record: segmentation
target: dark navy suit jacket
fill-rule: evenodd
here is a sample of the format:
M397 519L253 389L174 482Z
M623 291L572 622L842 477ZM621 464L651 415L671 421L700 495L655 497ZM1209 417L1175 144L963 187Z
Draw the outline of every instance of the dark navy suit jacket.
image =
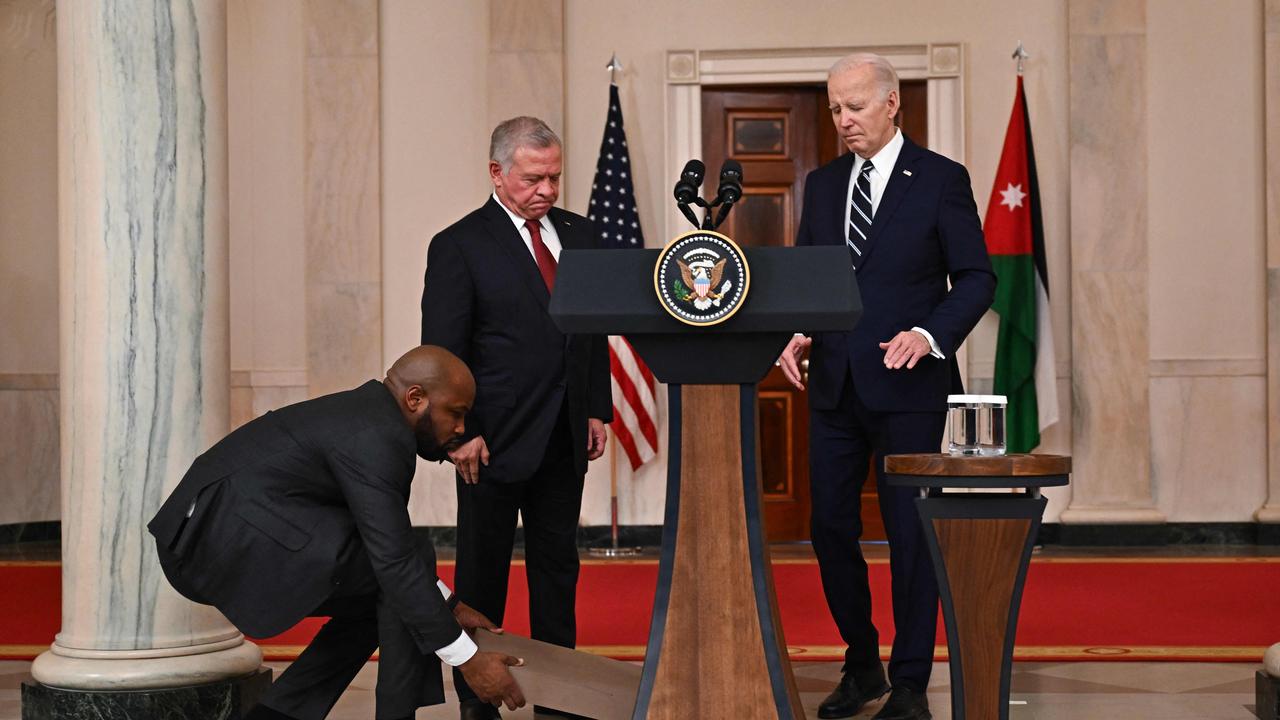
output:
M992 302L996 280L987 253L967 171L962 165L918 146L904 135L904 144L873 219L873 224L856 276L865 313L853 331L817 333L813 338L809 372L809 404L816 410L836 407L848 372L863 403L872 411L897 412L944 411L947 394L962 391L955 352ZM847 192L855 157L851 152L812 172L807 176L797 245L844 245ZM884 352L877 345L917 325L931 333L946 359L923 357L913 369L889 370L883 364Z
M473 372L477 387L476 403L466 420L466 437L483 436L491 455L490 465L481 468L481 479L499 482L526 482L540 466L555 424L566 401L577 474L586 474L587 418L612 420L612 402L606 337L590 335L565 335L555 326L548 312L550 296L531 253L504 209L491 197L486 204L436 235L429 246L422 301L422 343L443 346L464 360ZM591 223L584 217L553 207L548 215L565 250L595 247Z

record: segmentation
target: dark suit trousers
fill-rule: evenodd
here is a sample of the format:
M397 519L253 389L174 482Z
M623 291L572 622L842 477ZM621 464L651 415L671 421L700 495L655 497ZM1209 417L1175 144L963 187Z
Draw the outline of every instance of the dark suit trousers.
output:
M466 484L458 477L457 549L455 591L461 600L499 625L503 624L518 513L523 520L531 634L534 639L566 647L576 646L576 588L579 572L577 533L584 479L575 469L567 413L562 408L539 468L527 482L487 482L482 465L478 484ZM456 669L453 674L460 701L476 697Z
M938 452L945 424L945 413L875 413L864 406L847 374L838 404L834 410L811 410L810 439L810 464L813 547L818 559L826 601L847 647L845 669L858 678L879 676L878 633L872 622L868 570L858 541L862 533L860 498L873 455L877 470L877 490L890 548L893 614L896 631L889 666L890 683L923 692L930 676L937 623L938 588L914 501L915 489L889 487L882 481L885 454Z
M424 654L414 641L404 623L378 590L378 583L362 546L358 546L341 574L341 583L332 595L310 615L330 618L303 652L272 685L262 702L265 706L301 720L322 720L377 648L379 657L375 695L377 720L412 717L417 707L442 702L440 660L433 654ZM428 567L434 567L435 559L432 551Z

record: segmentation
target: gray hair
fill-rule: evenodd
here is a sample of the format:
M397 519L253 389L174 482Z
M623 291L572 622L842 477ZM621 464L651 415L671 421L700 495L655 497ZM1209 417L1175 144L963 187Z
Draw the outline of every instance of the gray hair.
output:
M528 116L519 116L500 123L492 133L490 147L490 160L499 164L504 174L509 173L516 150L522 147L541 149L553 146L562 147L561 139L542 120Z
M832 65L828 72L828 79L837 75L865 66L872 66L876 83L881 89L882 99L887 98L890 92L899 92L899 79L895 70L888 60L880 55L872 53L853 53L842 58Z

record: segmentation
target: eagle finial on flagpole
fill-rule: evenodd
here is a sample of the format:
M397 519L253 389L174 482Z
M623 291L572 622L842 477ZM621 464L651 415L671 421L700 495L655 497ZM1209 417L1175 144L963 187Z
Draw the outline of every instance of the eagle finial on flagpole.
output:
M1022 77L1024 70L1024 61L1032 56L1026 51L1026 50L1022 41L1019 42L1011 57L1017 61L1017 74Z
M615 51L606 67L606 68L610 73L610 83L616 85L616 73L624 69L617 56Z

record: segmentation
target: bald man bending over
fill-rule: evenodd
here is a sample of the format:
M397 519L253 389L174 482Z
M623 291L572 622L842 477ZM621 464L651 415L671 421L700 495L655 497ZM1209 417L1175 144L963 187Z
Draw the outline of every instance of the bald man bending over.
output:
M523 662L507 655L478 651L467 632L494 626L487 618L457 600L435 574L435 553L429 541L416 542L407 509L416 456L439 461L457 445L475 394L475 381L463 362L443 348L421 345L396 361L383 381L372 380L357 388L281 408L243 425L198 458L148 526L156 541L162 567L172 586L191 601L215 606L245 634L259 638L279 634L309 615L331 618L247 718L321 720L376 649L381 648L376 697L376 720L411 719L417 707L443 702L443 682L437 658L457 668L485 702L520 708L525 700L507 667Z

